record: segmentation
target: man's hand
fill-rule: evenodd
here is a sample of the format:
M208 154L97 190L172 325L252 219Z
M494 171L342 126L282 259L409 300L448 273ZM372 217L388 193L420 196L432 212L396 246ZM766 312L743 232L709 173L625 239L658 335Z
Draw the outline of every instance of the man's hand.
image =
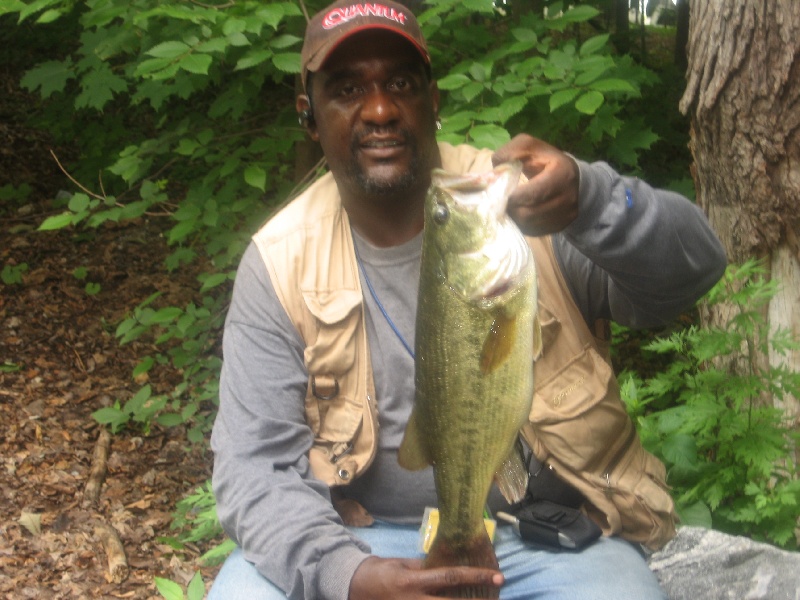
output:
M422 569L422 561L407 559L389 559L372 556L366 559L357 569L350 583L349 600L432 600L457 587L467 585L471 586L500 587L503 582L503 575L498 571L488 569L468 567L446 567L427 569Z
M499 149L492 157L494 165L519 159L522 164L523 172L528 179L527 183L518 187L509 198L508 213L525 235L538 236L559 232L570 224L578 215L579 179L579 169L574 160L556 148L540 140L521 133Z

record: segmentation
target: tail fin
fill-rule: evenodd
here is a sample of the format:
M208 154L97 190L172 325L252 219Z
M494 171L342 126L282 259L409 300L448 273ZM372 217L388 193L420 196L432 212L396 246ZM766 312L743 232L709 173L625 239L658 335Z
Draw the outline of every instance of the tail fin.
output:
M453 566L468 566L486 568L498 570L499 566L493 546L486 530L482 527L478 535L462 544L457 544L439 533L436 537L425 561L425 568ZM499 598L499 589L495 587L471 587L465 586L449 590L443 597L470 598Z

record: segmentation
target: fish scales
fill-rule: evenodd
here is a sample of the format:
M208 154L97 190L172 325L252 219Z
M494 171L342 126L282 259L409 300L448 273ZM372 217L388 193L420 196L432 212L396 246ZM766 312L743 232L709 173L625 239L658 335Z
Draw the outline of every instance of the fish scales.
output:
M522 234L506 214L507 197L521 177L519 164L506 164L486 174L463 176L435 170L426 205L416 330L415 403L398 457L402 466L417 469L433 464L440 515L438 533L426 561L426 566L467 565L497 568L497 561L484 526L483 511L493 479L500 478L501 489L511 502L522 498L528 475L516 450L517 433L528 418L532 398L534 345L537 333L535 268L531 251ZM494 590L462 589L459 597L490 597Z

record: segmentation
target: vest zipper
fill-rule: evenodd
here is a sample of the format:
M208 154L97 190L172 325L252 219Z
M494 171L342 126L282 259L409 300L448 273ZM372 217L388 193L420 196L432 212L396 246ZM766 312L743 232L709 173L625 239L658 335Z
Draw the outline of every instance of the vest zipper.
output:
M632 421L629 420L627 425L629 430L622 445L615 453L607 465L605 470L602 476L606 483L605 493L610 496L614 491L611 482L611 474L621 461L624 456L633 443L636 435L636 429Z

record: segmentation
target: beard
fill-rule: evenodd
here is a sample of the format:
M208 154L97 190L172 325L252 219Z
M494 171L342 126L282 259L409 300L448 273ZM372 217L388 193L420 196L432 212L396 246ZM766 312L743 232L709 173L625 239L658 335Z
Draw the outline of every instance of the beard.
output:
M380 173L366 171L361 163L356 160L361 140L365 135L370 134L371 130L361 131L353 135L350 146L350 152L353 159L349 162L348 175L366 194L380 196L394 196L407 193L414 189L422 183L428 184L420 180L420 174L429 173L432 167L424 167L432 162L420 153L418 139L406 129L402 129L397 132L403 138L403 142L411 151L411 160L408 168L403 171L385 175Z

